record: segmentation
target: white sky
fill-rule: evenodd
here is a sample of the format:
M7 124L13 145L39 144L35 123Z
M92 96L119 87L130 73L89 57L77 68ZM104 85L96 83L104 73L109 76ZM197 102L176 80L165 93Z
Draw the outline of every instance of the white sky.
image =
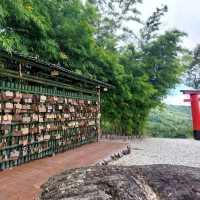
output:
M171 95L166 96L168 97L164 99L164 101L166 104L175 105L185 105L189 106L191 104L188 102L184 102L184 99L188 99L190 98L189 95L183 95L180 91L180 90L191 89L193 88L190 88L184 85L185 84L181 84L177 86L176 89L172 90L170 94Z
M169 9L168 13L166 15L163 19L163 23L162 27L163 31L175 28L187 33L189 35L183 41L183 46L188 47L186 48L193 49L196 45L196 44L200 43L200 0L165 0L143 0L143 4L140 7L140 12L141 10L143 17L144 15L144 19L151 15L155 8L167 4ZM179 84L175 90L172 90L171 94L165 99L164 98L164 102L168 104L179 105L191 105L188 103L184 103L183 99L187 99L187 96L184 96L180 91L180 90L185 89L192 89L182 84Z
M143 0L143 4L141 5L139 9L140 9L144 18L146 18L151 15L151 14L155 9L157 7L167 4L169 9L168 13L166 15L164 19L163 17L163 23L162 27L164 30L169 29L176 28L187 33L188 37L184 39L184 46L188 47L189 48L193 48L198 43L200 43L200 0L169 0Z

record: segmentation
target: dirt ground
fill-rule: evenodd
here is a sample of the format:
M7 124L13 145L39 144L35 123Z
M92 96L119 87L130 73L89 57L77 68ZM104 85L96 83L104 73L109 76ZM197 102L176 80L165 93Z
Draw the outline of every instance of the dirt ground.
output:
M75 149L70 150L52 157L48 157L40 160L33 161L17 167L0 172L0 200L33 200L38 194L40 190L40 186L46 182L48 178L54 175L62 172L67 169L93 165L100 160L102 160L112 154L121 150L127 146L122 143L99 142L85 145Z

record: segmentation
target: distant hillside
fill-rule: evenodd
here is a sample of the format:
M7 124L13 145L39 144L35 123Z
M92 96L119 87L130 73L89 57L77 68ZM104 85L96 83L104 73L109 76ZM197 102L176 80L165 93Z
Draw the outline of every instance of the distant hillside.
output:
M192 135L192 129L191 112L191 108L188 106L181 106L167 105L163 108L157 108L151 111L150 116L149 114L148 122L145 129L146 134L156 137L168 137L175 138L179 137L182 138L191 137Z

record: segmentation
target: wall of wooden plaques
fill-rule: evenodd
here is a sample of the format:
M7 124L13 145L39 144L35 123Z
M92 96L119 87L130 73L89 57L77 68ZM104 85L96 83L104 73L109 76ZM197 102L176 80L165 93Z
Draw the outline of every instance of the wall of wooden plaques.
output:
M96 95L90 95L77 92L67 91L69 90L53 87L47 87L41 84L33 84L26 82L21 82L14 79L12 80L0 79L0 169L6 169L33 160L53 155L84 144L96 141L97 139L97 120L98 112L97 99Z

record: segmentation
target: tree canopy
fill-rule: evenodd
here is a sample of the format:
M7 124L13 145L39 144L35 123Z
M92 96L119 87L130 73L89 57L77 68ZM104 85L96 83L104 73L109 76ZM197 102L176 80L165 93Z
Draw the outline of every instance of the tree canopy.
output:
M194 88L195 89L200 89L200 44L198 44L192 52L191 51L189 62L189 67L186 74L186 84L189 86Z
M39 56L39 58L61 65L78 73L86 75L93 78L102 80L114 85L116 88L103 96L103 102L102 118L104 130L118 132L125 134L141 134L150 109L155 107L160 104L164 96L167 95L169 89L174 87L179 81L179 77L184 68L182 63L179 58L182 51L180 44L181 39L185 34L177 30L168 31L162 34L159 33L161 21L161 17L168 11L166 6L156 9L154 13L144 23L140 18L140 13L136 6L143 2L140 0L128 0L124 1L118 0L105 1L97 0L88 0L84 3L80 0L47 0L43 1L39 0L1 0L0 5L0 47L12 51L18 51L28 55ZM140 23L142 27L137 35L134 30L127 26L128 21L136 23Z

